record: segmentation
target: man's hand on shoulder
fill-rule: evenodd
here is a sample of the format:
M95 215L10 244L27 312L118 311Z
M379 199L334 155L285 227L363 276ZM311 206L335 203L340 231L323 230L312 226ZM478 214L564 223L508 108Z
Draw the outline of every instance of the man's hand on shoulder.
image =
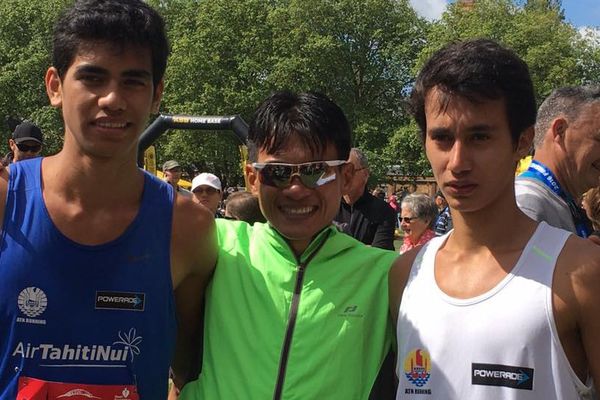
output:
M597 245L600 245L600 236L596 235L597 234L593 234L588 237L588 238L591 242Z

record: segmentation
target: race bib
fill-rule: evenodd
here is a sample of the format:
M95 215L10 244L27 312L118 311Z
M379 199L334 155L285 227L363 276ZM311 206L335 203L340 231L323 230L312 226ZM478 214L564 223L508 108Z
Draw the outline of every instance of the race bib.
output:
M90 399L113 400L139 400L139 396L135 385L102 385L80 384L57 382L51 382L33 378L23 377L19 379L17 400L83 400Z

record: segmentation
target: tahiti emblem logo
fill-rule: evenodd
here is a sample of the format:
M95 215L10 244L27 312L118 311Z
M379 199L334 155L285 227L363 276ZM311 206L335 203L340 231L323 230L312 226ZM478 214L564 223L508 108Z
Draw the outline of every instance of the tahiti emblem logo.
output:
M34 318L42 314L46 309L48 301L46 295L43 290L36 287L29 287L22 290L18 296L17 303L19 308L22 313L31 318Z
M431 373L431 359L429 354L426 350L420 349L414 349L408 353L404 361L404 370L405 376L410 382L418 387L421 387L425 385L430 377Z

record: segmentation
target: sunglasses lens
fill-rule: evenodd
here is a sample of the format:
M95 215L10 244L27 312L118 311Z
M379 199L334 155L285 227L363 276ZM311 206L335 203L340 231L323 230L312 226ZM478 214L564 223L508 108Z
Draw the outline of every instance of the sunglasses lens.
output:
M17 144L17 147L20 151L25 152L37 152L41 150L41 145L31 145L21 144Z
M318 183L323 176L326 172L327 168L326 164L322 163L314 163L306 166L302 166L299 172L301 181L306 187L311 188L315 188L320 185Z
M292 170L292 166L278 165L267 165L259 171L259 175L261 183L271 186L282 188L286 187L289 183Z

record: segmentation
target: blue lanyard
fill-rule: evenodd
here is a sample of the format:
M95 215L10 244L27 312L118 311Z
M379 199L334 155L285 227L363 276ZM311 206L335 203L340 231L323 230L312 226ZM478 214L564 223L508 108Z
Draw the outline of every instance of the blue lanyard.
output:
M587 217L582 209L576 203L572 197L562 189L555 175L543 164L536 160L532 160L528 169L519 176L533 178L543 183L557 195L567 203L575 225L577 235L581 237L586 238L590 235L591 231Z

